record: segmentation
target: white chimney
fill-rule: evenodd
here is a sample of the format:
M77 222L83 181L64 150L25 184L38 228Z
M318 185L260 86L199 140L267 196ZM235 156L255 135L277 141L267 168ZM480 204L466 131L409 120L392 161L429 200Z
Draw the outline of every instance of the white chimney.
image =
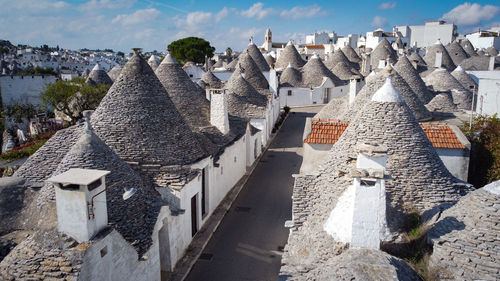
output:
M56 197L56 203L58 222L58 230L70 236L81 243L89 240L100 231L108 225L106 197L105 188L105 176L111 172L102 170L78 169L71 169L63 173L48 179L54 186Z
M387 63L385 59L381 59L380 61L379 59L378 67L376 67L380 69L385 68L386 64Z
M229 125L227 103L225 90L211 89L210 92L211 99L210 102L210 121L212 125L218 128L221 133L225 134L229 133Z
M351 79L349 83L349 104L351 104L354 102L355 98L365 83L364 84L364 80L358 79Z
M491 71L495 70L494 69L495 61L495 57L493 56L491 56L489 62L488 70Z
M365 73L370 73L371 71L371 54L365 54L367 55L363 56L362 67Z
M363 248L380 249L380 241L384 240L385 234L387 231L386 214L385 183L385 168L387 160L387 148L378 145L362 144L358 146L359 152L357 159L356 169L351 171L351 175L354 179L354 200L352 226L351 248Z
M435 59L435 66L436 68L440 68L442 65L442 59L443 55L442 52L436 52Z

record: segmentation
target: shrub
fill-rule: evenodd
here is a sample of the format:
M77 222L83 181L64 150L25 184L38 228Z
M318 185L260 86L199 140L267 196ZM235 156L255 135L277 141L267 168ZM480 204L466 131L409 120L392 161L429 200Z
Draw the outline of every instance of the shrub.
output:
M474 118L471 128L469 130L469 124L465 124L461 127L471 144L471 153L469 165L469 182L477 187L481 187L487 184L500 179L500 117L499 119L496 114L490 117L488 116L480 116Z

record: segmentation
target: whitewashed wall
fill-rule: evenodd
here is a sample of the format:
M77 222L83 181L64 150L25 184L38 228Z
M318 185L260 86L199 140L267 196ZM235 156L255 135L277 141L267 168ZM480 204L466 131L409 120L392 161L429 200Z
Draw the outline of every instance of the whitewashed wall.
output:
M27 104L25 103L36 105L41 104L40 93L44 92L48 84L56 82L56 77L51 75L31 75L27 76L0 76L0 89L2 96L2 101L4 105L9 105L15 102Z

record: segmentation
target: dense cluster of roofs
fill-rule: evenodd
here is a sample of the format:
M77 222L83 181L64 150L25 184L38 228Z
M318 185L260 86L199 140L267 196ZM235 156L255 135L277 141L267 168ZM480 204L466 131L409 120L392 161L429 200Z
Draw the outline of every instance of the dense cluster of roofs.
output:
M332 100L316 117L349 123L316 172L296 176L293 194L293 220L290 237L283 256L280 278L284 280L419 280L417 274L402 260L376 249L354 248L326 225L332 214L349 205L350 187L363 171L354 173L361 144L385 148L375 153L386 153L387 159L383 175L368 171L364 176L385 180L384 199L384 226L380 241L389 245L400 242L409 211L418 212L429 229L429 242L434 248L429 266L439 269L440 278L467 279L499 278L498 224L500 187L498 182L474 191L472 186L452 176L443 164L418 122L432 119L432 111L446 112L472 109L472 90L477 86L464 70L485 70L498 65L498 54L477 53L466 39L462 44L455 42L445 47L439 41L424 52L408 49L400 56L384 38L371 53L363 53L348 46L337 50L325 60L313 55L306 62L292 43L288 43L276 59L268 54L264 55L253 42L234 60L224 67L233 73L226 83L211 72L219 66L210 66L198 83L194 83L170 54L161 61L154 55L147 62L137 51L123 67L117 66L107 73L97 65L89 75L88 82L114 84L93 114L87 115L86 122L58 132L16 172L2 201L1 216L7 220L0 228L2 234L22 230L33 232L9 252L0 264L0 276L4 278L50 276L51 272L57 272L58 277L79 276L85 253L76 246L73 240L57 232L54 189L46 180L72 168L109 169L108 185L124 180L137 190L134 199L126 204L121 200L119 191L109 189L107 198L110 228L116 230L136 251L141 260L154 243L153 235L162 205L168 206L173 213L183 212L174 198L160 194L159 190L173 191L198 175L199 171L188 166L207 157L217 158L233 143L244 136L248 130L255 132L259 130L249 124L249 120L267 120L274 100L278 98L263 73L273 70L278 72L280 87L310 88L320 86L327 77L336 86L343 86L354 80L366 80L366 84L349 104L349 94ZM223 89L227 99L228 123L215 125L211 119L211 104L207 97L207 89Z

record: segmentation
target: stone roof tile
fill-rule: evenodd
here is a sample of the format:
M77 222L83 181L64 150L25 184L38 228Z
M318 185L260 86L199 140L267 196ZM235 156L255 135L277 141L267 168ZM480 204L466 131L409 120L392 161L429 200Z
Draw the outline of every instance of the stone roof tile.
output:
M207 152L202 148L194 134L171 100L165 89L147 62L138 54L134 54L126 64L120 75L101 102L93 114L92 123L97 135L125 161L171 165L179 165L193 163L207 156Z

